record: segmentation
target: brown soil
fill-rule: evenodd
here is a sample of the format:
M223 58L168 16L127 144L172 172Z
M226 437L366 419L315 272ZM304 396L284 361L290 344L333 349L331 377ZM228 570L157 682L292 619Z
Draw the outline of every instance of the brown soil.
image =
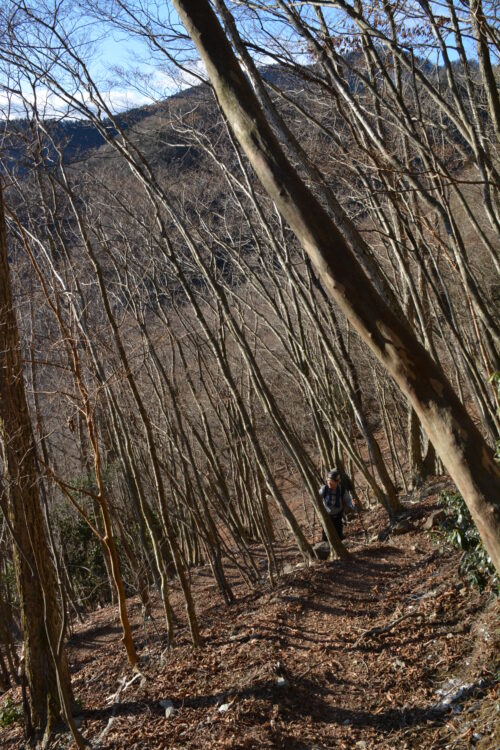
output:
M121 643L116 609L109 607L95 613L77 627L68 645L75 696L82 702L81 731L95 748L111 749L280 748L288 750L439 748L497 750L500 746L500 706L498 700L498 604L489 592L469 591L457 577L458 554L440 551L421 528L379 543L377 533L387 524L382 510L377 509L364 513L364 524L371 530L367 538L357 518L347 525L347 541L353 557L348 561L322 562L306 568L290 547L279 551L286 572L274 589L265 581L251 593L232 576L238 603L225 607L206 567L193 572L193 583L204 644L198 651L190 646L186 625L178 624L176 647L165 650L162 612L157 605L153 620L143 621L138 600L128 602L140 659L141 676L130 673ZM19 724L0 731L0 745L4 750L24 747ZM408 506L416 526L435 506L435 493L418 504ZM67 731L61 731L51 746L63 749L73 746ZM181 593L174 587L173 596L177 613L182 618ZM161 701L172 701L175 711L168 719ZM8 695L20 701L19 690Z

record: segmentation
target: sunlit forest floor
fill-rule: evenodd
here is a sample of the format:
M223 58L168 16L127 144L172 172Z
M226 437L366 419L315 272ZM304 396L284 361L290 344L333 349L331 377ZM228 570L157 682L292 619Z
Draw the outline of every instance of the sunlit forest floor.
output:
M274 589L264 577L259 588L250 592L231 570L237 603L225 607L207 567L191 572L204 644L198 651L189 646L189 633L182 619L181 593L174 582L171 593L179 620L175 648L166 649L162 611L157 601L152 618L144 621L138 600L128 600L136 643L141 656L139 675L128 670L121 639L117 611L112 607L99 610L75 628L68 647L75 695L81 703L81 731L95 748L205 748L315 750L322 748L379 749L441 748L495 750L500 746L500 708L498 699L499 609L491 593L468 589L457 576L458 553L440 550L421 526L436 507L436 493L429 486L424 500L407 505L413 530L378 541L387 523L385 514L379 507L363 514L364 531L358 518L346 525L347 544L353 556L347 561L320 562L307 568L290 546L279 551L284 573ZM0 731L0 744L4 749L24 747L19 725ZM71 737L62 729L51 747L71 748Z

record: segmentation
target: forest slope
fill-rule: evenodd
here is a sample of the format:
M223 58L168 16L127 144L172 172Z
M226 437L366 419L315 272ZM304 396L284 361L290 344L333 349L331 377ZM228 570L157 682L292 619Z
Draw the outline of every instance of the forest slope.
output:
M498 690L494 672L498 651L498 604L490 594L467 589L457 576L458 555L438 548L420 527L436 506L436 491L444 485L441 477L437 486L429 485L408 508L413 530L380 542L378 534L387 521L378 507L363 515L367 535L357 518L348 525L348 544L353 554L349 561L336 561L305 567L289 547L280 550L284 573L275 589L264 582L250 593L234 581L239 600L225 610L206 567L192 572L205 645L197 650L190 647L187 626L179 631L179 646L169 651L160 640L163 627L160 603L154 608L154 619L143 620L137 599L130 603L135 637L141 653L140 676L129 673L119 641L118 613L109 606L96 612L74 630L68 649L75 693L82 705L81 730L95 747L114 749L283 748L289 750L329 748L391 749L440 748L491 750L499 747ZM23 747L19 726L2 729L2 747L8 750ZM71 747L70 737L62 733L53 741L58 748ZM9 697L16 702L21 696L11 689ZM177 584L172 598L181 600Z

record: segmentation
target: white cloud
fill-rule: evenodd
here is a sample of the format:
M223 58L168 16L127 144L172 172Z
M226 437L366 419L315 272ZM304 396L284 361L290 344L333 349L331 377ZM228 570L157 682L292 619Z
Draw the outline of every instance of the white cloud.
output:
M195 61L185 65L185 71L175 67L150 69L146 72L144 68L134 71L130 69L118 68L108 71L106 76L101 76L99 96L107 108L115 114L160 101L182 90L198 84L207 78L204 64L200 61ZM56 93L40 82L35 92L25 80L21 85L20 93L14 93L5 85L0 85L0 120L26 117L36 104L37 111L43 118L85 118L85 107L96 112L96 104L85 89L73 90L70 96Z

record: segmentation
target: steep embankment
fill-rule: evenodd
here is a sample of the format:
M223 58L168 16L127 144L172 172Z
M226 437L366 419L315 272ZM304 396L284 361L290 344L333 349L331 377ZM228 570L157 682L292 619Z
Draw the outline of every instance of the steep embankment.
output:
M388 749L441 748L492 750L500 745L494 664L498 651L494 628L498 626L498 604L490 595L468 590L457 577L457 553L441 553L420 526L435 508L436 495L430 487L424 500L408 506L412 531L379 541L377 535L387 522L380 509L364 514L365 534L358 519L347 525L348 543L354 556L347 562L333 561L305 568L290 549L281 549L285 574L274 590L265 582L253 593L234 583L240 597L235 605L224 609L207 567L194 572L193 578L205 646L195 651L188 643L188 631L179 624L179 645L169 652L162 643L163 621L160 608L155 608L154 619L143 623L139 603L130 602L143 675L128 674L125 657L119 645L120 632L115 609L107 608L95 613L85 624L77 627L69 645L75 696L82 701L81 729L95 748L235 748L282 748L288 750L331 748ZM0 734L3 748L24 747L18 728L9 728ZM59 749L72 745L66 733L56 741ZM173 586L177 613L183 611L177 586Z

